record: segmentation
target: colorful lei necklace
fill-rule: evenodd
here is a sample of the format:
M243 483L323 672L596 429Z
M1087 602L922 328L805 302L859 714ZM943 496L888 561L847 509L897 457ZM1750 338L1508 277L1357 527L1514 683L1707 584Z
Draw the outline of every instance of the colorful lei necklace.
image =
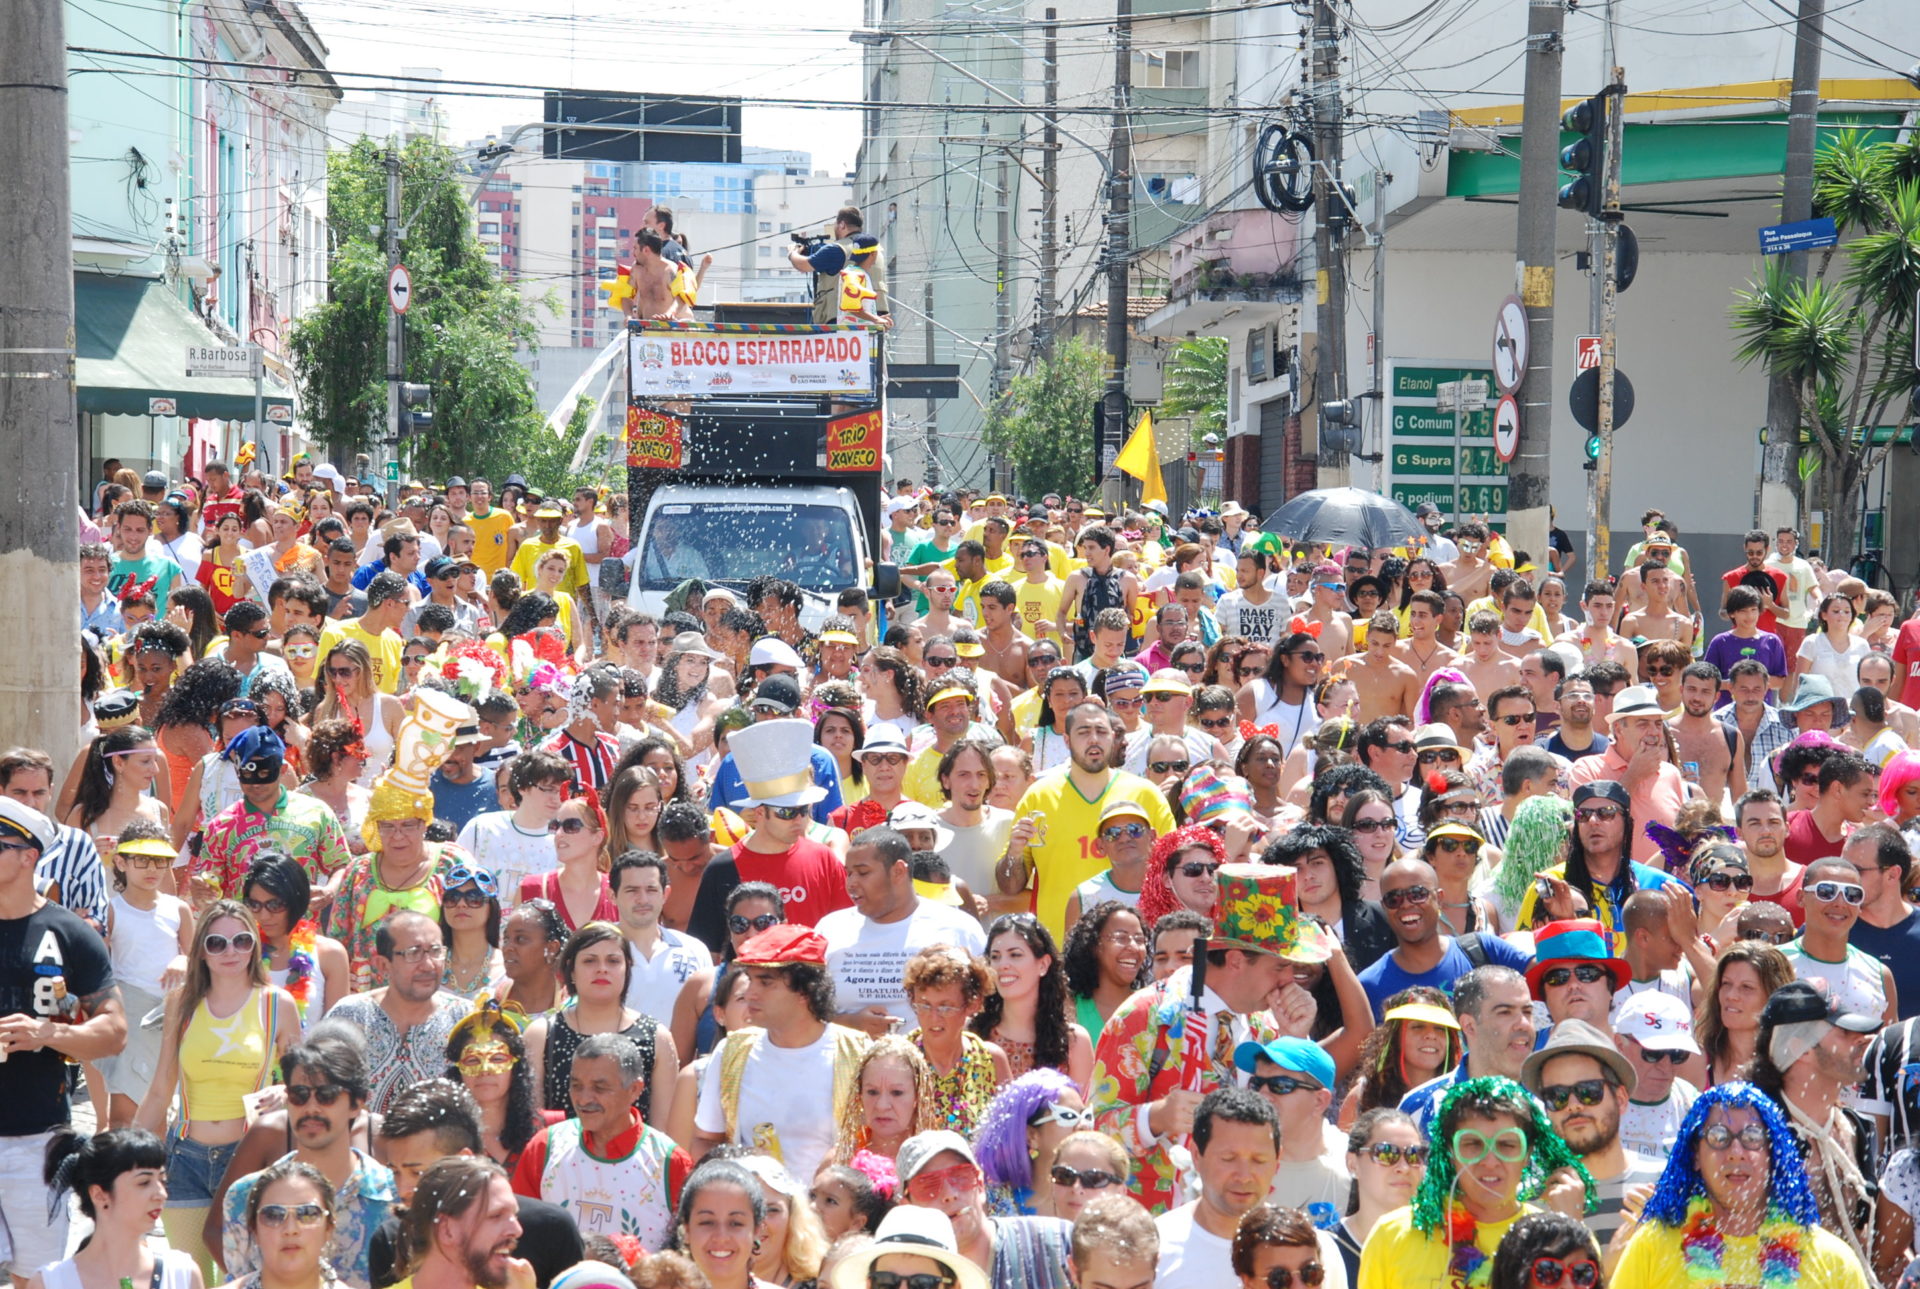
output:
M304 1023L312 998L312 985L317 975L315 950L317 937L317 926L312 919L304 919L294 927L288 937L287 977L284 987L296 1002L299 1013Z
M1680 1246L1690 1284L1702 1286L1719 1286L1726 1282L1722 1271L1726 1242L1713 1219L1711 1201L1703 1194L1689 1201ZM1757 1256L1762 1286L1788 1286L1799 1278L1802 1228L1771 1205L1758 1231L1759 1246Z
M1447 1270L1453 1286L1485 1286L1490 1282L1491 1262L1488 1254L1477 1245L1477 1222L1460 1202L1455 1201L1448 1210L1448 1230L1452 1253Z

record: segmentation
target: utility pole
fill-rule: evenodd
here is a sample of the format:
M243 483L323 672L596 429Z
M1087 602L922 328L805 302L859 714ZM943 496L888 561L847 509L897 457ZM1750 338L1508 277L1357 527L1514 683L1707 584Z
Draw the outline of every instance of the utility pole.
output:
M992 396L996 402L1007 390L1010 372L1010 334L1012 326L1012 211L1014 195L1009 150L1001 149L997 168L998 211L996 223L997 247L997 265L995 291L995 333ZM990 489L1010 489L1009 470L1004 453L994 452L990 460Z
M1812 182L1818 118L1819 86L1826 0L1800 0L1793 65L1780 222L1804 221L1812 217ZM1756 524L1766 532L1785 525L1802 529L1797 469L1799 416L1791 380L1777 373L1769 373L1766 439L1762 454L1761 483L1756 495ZM1807 279L1808 252L1801 250L1786 254L1783 271L1788 282L1801 283ZM1831 537L1821 545L1834 546Z
M1311 60L1312 74L1312 107L1316 163L1313 171L1317 297L1314 396L1318 434L1317 458L1323 487L1340 481L1326 472L1346 466L1346 453L1330 442L1328 405L1338 403L1348 410L1345 334L1347 287L1345 232L1355 226L1341 179L1344 117L1342 98L1339 18L1333 0L1314 0Z
M79 491L75 430L73 294L64 5L58 4L0 5L0 172L15 178L0 197L11 226L0 242L0 441L6 442L15 478L31 482L15 488L0 512L0 595L16 606L42 605L41 610L16 613L10 634L14 660L0 695L0 742L45 750L57 766L71 763L79 748L76 714L80 689L79 587L74 508Z
M1386 486L1387 456L1390 439L1387 414L1388 394L1384 386L1386 267L1386 188L1392 176L1383 170L1376 169L1374 173L1376 220L1373 242L1372 290L1373 335L1369 386L1370 400L1373 405L1378 437L1374 447L1376 460L1370 464L1368 487L1376 491L1384 491Z
M1519 447L1509 469L1507 539L1514 548L1546 559L1549 523L1556 215L1558 209L1561 81L1565 0L1529 0L1517 230L1517 288L1528 317L1528 367L1518 391L1520 415ZM1601 576L1605 570L1594 566L1591 576Z
M1039 270L1036 329L1038 354L1043 358L1051 357L1054 345L1057 279L1057 186L1058 118L1055 109L1058 101L1057 10L1050 7L1045 10L1043 33L1043 99L1046 109L1043 113L1041 220L1039 239Z
M1126 438L1126 388L1129 356L1128 295L1130 248L1130 194L1132 159L1128 111L1131 95L1131 46L1132 0L1116 0L1114 105L1110 146L1109 200L1106 257L1108 296L1105 340L1109 367L1104 399L1104 419L1108 442L1117 451ZM1104 479L1108 463L1096 459L1096 475Z
M930 486L936 486L941 482L938 452L938 403L931 395L926 401L925 419L926 435L924 482ZM923 361L930 366L935 362L934 299L934 285L930 276L923 284L922 315L923 319L924 351Z
M399 383L404 379L403 318L389 304L387 310L387 393L384 426L374 440L377 445L391 438L391 461L399 462L401 443L399 421ZM400 263L401 157L391 146L383 156L387 178L384 236L390 270ZM390 471L386 483L388 507L397 507L398 491L398 474ZM376 461L382 456L376 445Z
M1616 314L1622 151L1624 132L1624 68L1613 66L1610 81L1599 100L1606 105L1606 146L1602 179L1604 211L1600 219L1589 221L1592 252L1591 314L1594 330L1601 340L1595 425L1600 447L1589 482L1587 555L1589 568L1601 577L1610 567L1611 491L1611 453L1615 422L1615 383L1617 367Z

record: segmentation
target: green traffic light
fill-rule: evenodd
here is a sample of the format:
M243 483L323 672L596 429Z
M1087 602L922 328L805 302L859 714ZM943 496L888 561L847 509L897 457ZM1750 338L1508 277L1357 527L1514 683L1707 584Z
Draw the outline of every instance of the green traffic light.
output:
M1601 454L1601 440L1599 434L1589 434L1586 443L1586 456L1589 461L1597 461Z

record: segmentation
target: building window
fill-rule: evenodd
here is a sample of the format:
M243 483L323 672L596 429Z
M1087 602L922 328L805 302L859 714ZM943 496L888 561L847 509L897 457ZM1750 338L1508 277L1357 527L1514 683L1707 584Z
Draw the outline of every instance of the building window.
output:
M772 258L772 248L767 245L762 245L758 247L758 258L768 259Z
M1196 49L1149 49L1137 51L1134 55L1133 70L1135 83L1144 88L1187 89L1202 87L1200 51Z
M479 224L479 233L483 235L498 235L500 231L500 225L496 222L483 222Z
M758 232L765 234L773 232L771 221L758 221Z

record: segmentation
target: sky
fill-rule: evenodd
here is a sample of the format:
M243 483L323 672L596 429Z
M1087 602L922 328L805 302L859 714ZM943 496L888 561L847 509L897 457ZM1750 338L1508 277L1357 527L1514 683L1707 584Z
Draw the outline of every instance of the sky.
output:
M398 74L402 68L437 67L450 79L612 92L691 93L846 101L860 96L859 49L847 36L862 18L860 0L812 0L807 5L760 0L660 0L644 5L588 0L300 0L300 6L329 48L328 65L338 71ZM815 167L838 173L852 170L859 142L860 116L857 111L760 107L748 101L742 114L745 145L808 149ZM520 97L463 97L466 89L446 95L454 146L542 118L538 90L512 91ZM341 81L348 90L370 83L356 78Z

